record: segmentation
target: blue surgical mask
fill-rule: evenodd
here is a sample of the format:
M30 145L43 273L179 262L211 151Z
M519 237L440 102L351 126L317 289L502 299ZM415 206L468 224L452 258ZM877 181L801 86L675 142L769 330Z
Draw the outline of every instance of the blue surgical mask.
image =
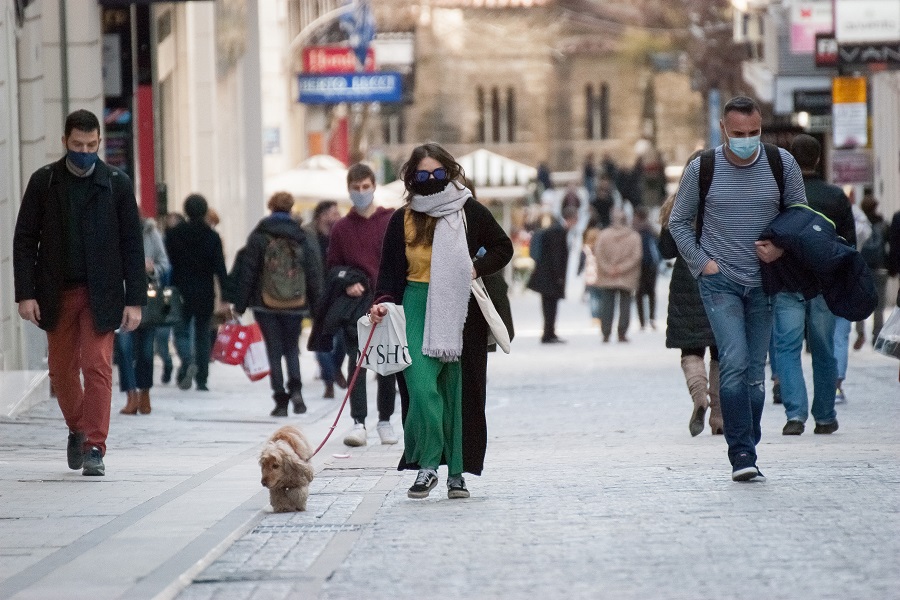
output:
M753 156L760 144L760 135L743 138L736 138L728 137L728 145L731 151L741 159L746 160Z
M90 169L94 165L98 158L98 152L80 152L69 150L67 152L67 158L74 166L83 171Z
M370 206L374 199L374 189L366 191L360 191L350 190L349 193L350 199L354 206L358 210L364 210Z

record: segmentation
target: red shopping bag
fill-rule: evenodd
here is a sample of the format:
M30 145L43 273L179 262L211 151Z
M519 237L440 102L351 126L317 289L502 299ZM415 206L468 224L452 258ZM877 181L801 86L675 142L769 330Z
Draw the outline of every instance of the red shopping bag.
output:
M216 339L212 351L212 357L216 360L225 364L234 365L242 365L249 346L253 339L262 339L258 324L243 325L238 321L230 321L219 327Z
M251 381L258 381L267 377L270 373L270 367L264 341L259 327L254 322L253 327L255 328L251 333L249 344L246 349L242 365L245 372Z

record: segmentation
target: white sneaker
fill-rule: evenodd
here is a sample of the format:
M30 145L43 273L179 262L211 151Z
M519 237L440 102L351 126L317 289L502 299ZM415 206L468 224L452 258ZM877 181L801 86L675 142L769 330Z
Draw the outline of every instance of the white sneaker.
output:
M390 445L398 443L398 438L394 431L390 421L379 421L377 425L377 431L380 437L382 445Z
M350 431L345 436L343 442L346 446L357 447L364 446L368 443L366 438L367 434L364 424L360 423L356 423Z

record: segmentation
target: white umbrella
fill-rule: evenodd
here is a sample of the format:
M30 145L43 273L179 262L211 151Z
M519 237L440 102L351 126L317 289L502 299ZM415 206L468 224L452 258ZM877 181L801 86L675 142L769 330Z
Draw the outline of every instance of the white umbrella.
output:
M285 191L290 193L298 200L325 200L348 201L346 176L348 170L339 159L325 155L314 155L303 161L295 168L267 179L264 188L267 197L278 191Z

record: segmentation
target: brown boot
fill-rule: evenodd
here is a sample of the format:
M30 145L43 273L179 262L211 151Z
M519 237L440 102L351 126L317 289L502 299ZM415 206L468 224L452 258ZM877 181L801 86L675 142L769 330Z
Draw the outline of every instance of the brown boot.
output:
M709 424L712 435L722 435L724 432L724 428L720 402L719 387L719 361L711 361L709 372L709 387L710 409Z
M332 399L335 397L334 386L334 382L327 382L325 385L325 390L323 396L324 399Z
M138 390L131 390L127 392L127 404L120 410L120 414L135 415L138 411L140 402Z
M694 355L687 355L681 357L681 366L684 373L686 383L694 405L689 425L689 430L692 436L696 436L703 431L705 413L709 405L707 400L708 384L704 359Z
M143 390L139 390L139 409L138 409L141 414L147 414L151 413L151 405L150 400L149 389L145 389Z

